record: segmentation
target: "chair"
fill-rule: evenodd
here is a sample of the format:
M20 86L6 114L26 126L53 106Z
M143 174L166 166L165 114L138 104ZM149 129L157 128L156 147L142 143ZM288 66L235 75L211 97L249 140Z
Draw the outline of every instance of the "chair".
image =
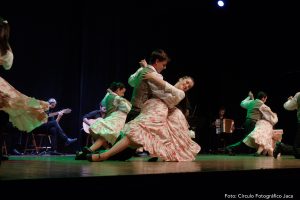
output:
M38 146L37 145L38 150L43 150L45 151L38 153L40 154L44 154L48 152L48 150L52 148L51 146L52 142L51 137L49 134L36 134L35 137L39 137L39 141ZM45 138L49 140L46 141L44 140Z
M51 136L47 134L41 133L38 134L28 133L25 144L24 153L26 153L28 151L35 151L35 154L41 154L40 150L44 149L44 152L47 152L49 148L50 150L51 148ZM44 140L45 136L48 140L47 143L47 145L45 145L45 141ZM30 138L31 140L31 147L30 144ZM38 139L38 144L37 142Z

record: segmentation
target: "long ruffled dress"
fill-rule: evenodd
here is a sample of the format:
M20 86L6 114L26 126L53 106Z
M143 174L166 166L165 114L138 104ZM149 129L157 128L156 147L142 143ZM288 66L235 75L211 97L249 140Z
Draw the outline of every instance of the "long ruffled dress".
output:
M18 91L5 80L0 76L0 93L1 97L0 102L0 109L9 114L9 121L17 128L22 131L30 132L37 127L46 122L48 117L45 111L49 109L49 105L47 102L35 99L27 96ZM0 57L6 62L2 65L7 70L11 68L13 57L13 53L9 51L6 55Z

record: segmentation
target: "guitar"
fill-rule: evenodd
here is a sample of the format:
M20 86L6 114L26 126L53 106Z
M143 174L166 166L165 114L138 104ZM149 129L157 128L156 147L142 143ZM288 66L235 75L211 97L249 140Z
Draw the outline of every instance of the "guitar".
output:
M59 111L55 112L49 113L49 117L52 117L58 115L61 111L63 114L67 114L71 113L72 110L68 108L64 109L63 109Z
M85 122L83 122L82 126L84 131L88 134L90 134L89 130L90 126L91 125L89 125ZM92 124L98 119L88 119L89 123Z

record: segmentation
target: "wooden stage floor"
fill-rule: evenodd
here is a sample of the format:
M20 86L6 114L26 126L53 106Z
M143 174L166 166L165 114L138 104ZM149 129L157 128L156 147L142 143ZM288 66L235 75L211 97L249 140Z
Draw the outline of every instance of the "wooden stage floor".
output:
M87 188L91 185L98 186L99 190L114 191L117 185L122 187L124 191L134 188L139 189L156 187L163 188L168 188L174 190L188 190L197 191L217 197L224 197L225 194L235 194L235 192L241 190L245 193L255 192L264 188L268 193L288 194L293 195L294 198L300 194L298 184L294 183L300 181L300 161L291 156L282 156L277 159L270 157L257 157L246 155L231 156L225 155L220 155L200 154L194 162L146 162L150 157L135 157L125 162L117 161L93 162L74 160L74 155L58 156L11 156L9 160L1 163L0 172L1 187L20 187L25 185L29 185L40 189L44 186L58 185L61 187L70 189L78 187L83 187ZM211 194L210 188L217 188L216 192Z

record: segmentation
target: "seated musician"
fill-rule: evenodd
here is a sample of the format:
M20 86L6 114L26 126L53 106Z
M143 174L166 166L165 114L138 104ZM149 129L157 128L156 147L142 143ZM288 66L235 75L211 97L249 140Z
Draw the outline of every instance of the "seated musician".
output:
M224 149L225 146L230 143L231 137L230 139L231 134L234 130L235 129L234 125L234 121L231 119L227 119L226 114L226 110L224 106L221 106L219 109L218 114L212 123L213 132L212 135L213 140L213 144L212 148L213 152L218 153L220 149L221 150Z
M64 109L57 112L53 112L53 111L57 104L57 101L53 98L49 98L48 102L50 106L48 112L47 110L48 117L48 121L40 126L36 128L32 131L33 134L46 133L51 135L51 144L52 154L57 155L58 155L62 154L57 152L57 139L59 138L64 142L65 146L68 146L73 143L77 141L77 138L69 138L65 133L61 127L58 122L59 122L62 116L71 112L71 109Z

